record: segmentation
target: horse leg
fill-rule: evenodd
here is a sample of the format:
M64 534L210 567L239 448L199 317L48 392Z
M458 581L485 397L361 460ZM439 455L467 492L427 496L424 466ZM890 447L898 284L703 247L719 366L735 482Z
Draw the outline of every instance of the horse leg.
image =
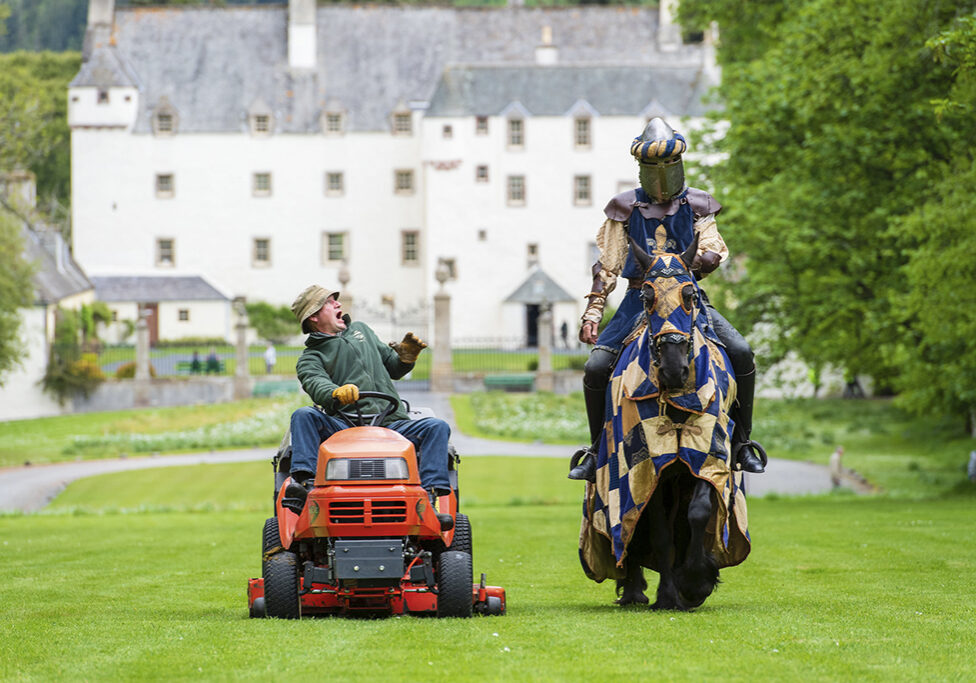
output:
M642 604L647 604L649 601L644 592L648 586L640 563L632 553L625 558L626 578L617 580L616 587L618 598L615 602L619 605Z
M655 603L651 605L651 609L675 609L679 608L678 595L674 582L673 559L673 534L666 507L664 487L659 484L658 489L653 495L649 504L650 524L650 540L652 552L659 575L659 581Z
M718 564L711 552L705 549L705 530L712 513L712 496L710 483L696 478L687 513L690 532L684 561L676 572L676 583L678 596L683 609L690 609L700 606L711 593L719 582Z

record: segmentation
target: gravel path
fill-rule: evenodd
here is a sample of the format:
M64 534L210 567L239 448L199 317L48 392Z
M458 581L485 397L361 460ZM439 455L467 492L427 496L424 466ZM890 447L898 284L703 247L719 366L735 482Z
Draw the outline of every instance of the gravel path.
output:
M251 449L163 456L131 457L106 460L93 460L0 469L0 511L34 512L43 508L70 483L80 478L115 472L161 467L265 460L269 462L274 453L274 448ZM557 446L540 443L513 443L475 438L462 434L456 429L452 410L446 396L439 394L403 392L403 396L411 405L429 407L454 427L452 441L461 456L503 455L564 458L567 463L573 449L567 446ZM759 496L769 494L796 495L822 493L832 489L827 467L810 463L776 459L771 459L766 473L761 475L747 475L746 488L750 495Z

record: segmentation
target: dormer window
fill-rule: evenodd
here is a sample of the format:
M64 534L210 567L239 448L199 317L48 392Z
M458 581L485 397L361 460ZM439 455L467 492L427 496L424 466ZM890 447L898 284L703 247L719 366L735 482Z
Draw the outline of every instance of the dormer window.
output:
M268 136L272 134L275 122L272 109L260 98L249 107L248 114L248 123L251 134L257 136Z
M157 115L157 132L164 133L173 133L173 118L171 114L167 113L161 113Z
M507 143L510 148L521 148L524 146L525 132L524 120L520 118L512 118L508 120Z
M406 136L412 135L412 117L410 111L401 111L399 112L395 112L392 116L392 134Z
M323 130L328 135L340 135L344 133L344 115L342 112L334 111L324 113L323 118Z
M574 140L576 149L589 149L592 143L591 128L591 119L588 117L578 117L574 119Z
M153 111L151 121L152 128L155 135L172 135L176 132L178 124L178 115L175 108L171 105L167 97L163 96Z

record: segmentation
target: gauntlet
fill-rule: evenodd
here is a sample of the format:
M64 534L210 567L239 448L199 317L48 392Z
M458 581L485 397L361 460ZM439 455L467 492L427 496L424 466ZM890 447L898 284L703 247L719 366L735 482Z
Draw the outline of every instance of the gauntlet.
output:
M420 352L428 346L427 343L415 336L412 332L407 332L402 341L398 343L390 342L389 346L396 352L401 362L409 364L415 363Z

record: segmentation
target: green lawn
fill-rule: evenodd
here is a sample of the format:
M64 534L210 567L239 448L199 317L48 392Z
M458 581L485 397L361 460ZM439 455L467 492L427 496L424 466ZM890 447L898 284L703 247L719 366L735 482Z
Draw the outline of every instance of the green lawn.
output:
M42 514L0 516L0 680L318 679L607 680L651 675L668 680L968 680L976 675L971 648L976 602L971 570L976 561L976 498L957 494L927 501L843 495L751 501L750 516L754 553L743 565L723 571L723 584L699 611L684 615L613 606L613 586L589 582L580 571L576 552L581 486L565 479L564 461L470 456L461 462L462 507L473 519L475 570L508 590L508 615L464 620L419 619L274 621L246 619L246 579L260 573L260 529L270 505L270 466L260 463L160 469L103 476L75 482Z

